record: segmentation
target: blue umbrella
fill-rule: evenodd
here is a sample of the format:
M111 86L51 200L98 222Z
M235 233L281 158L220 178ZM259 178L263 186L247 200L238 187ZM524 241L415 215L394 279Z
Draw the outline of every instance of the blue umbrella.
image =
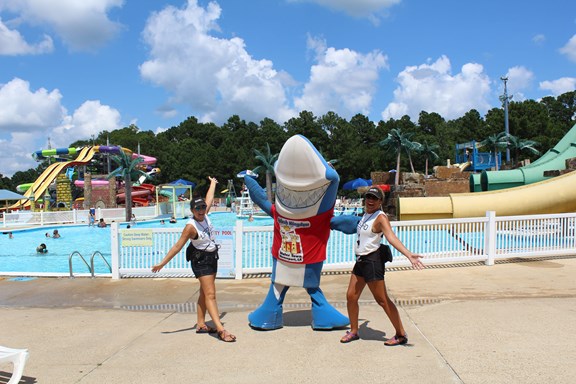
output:
M372 185L372 181L361 178L358 178L347 182L343 185L342 189L347 190L355 190L359 188L359 187L363 187Z
M251 170L244 170L240 172L236 175L239 178L243 178L246 176L251 176L255 178L259 177L257 176L259 175Z

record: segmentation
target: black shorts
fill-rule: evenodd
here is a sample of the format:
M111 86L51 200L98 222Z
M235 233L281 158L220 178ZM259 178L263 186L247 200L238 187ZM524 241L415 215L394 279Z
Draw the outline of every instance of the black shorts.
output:
M214 257L207 257L193 258L191 264L192 270L196 278L203 276L209 275L213 275L217 273L218 265L218 256Z
M361 260L356 262L353 268L352 273L357 276L364 278L365 282L371 282L373 281L384 280L384 276L385 270L384 263L380 260Z

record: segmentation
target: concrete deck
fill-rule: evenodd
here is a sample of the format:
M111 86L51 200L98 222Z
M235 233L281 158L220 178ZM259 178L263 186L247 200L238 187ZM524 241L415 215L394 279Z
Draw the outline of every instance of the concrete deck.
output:
M196 320L195 307L199 285L195 279L138 279L40 278L32 280L0 279L0 345L15 348L29 348L30 354L21 383L182 383L186 382L235 383L573 383L576 376L576 281L576 258L543 258L529 261L502 263L490 267L476 264L466 266L429 268L423 271L401 270L387 272L386 280L390 296L397 301L411 343L407 346L385 348L383 341L394 334L392 326L366 289L361 306L361 340L346 344L338 343L345 330L314 332L310 327L309 300L303 289L292 288L287 295L284 314L285 326L279 330L260 333L248 327L247 316L264 298L269 285L268 277L217 281L219 307L226 327L239 338L236 343L223 343L211 335L197 335L194 330ZM330 302L345 314L345 295L349 274L323 275L322 287ZM0 383L7 382L12 367L0 364Z

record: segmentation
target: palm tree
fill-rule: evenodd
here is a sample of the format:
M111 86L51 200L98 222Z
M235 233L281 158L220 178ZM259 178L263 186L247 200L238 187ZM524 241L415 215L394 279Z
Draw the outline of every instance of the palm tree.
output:
M274 174L274 164L278 158L279 154L272 154L268 143L266 143L266 153L263 153L256 149L254 149L254 153L256 154L255 158L261 162L262 164L253 169L253 172L258 173L262 170L265 170L266 178L266 189L268 200L273 203L272 184L272 178Z
M538 143L532 140L525 140L509 134L508 139L510 149L512 150L514 154L513 163L517 163L521 151L527 151L534 155L538 155L541 153L535 147Z
M411 153L414 152L420 152L421 150L422 145L420 143L413 141L411 141L406 138L404 148L408 156L409 161L412 173L415 173L415 171L412 160Z
M436 152L439 148L440 147L436 144L430 144L426 141L424 141L424 142L421 146L420 152L424 155L425 159L425 176L428 177L428 174L429 160L435 160L439 158L439 156Z
M495 169L498 170L499 169L498 158L497 156L500 150L504 150L507 148L508 144L507 136L505 132L500 133L495 135L492 135L479 143L481 147L485 146L489 147L491 151L494 155L495 165Z
M141 171L138 166L144 159L140 157L131 158L131 155L121 150L119 154L111 156L111 160L118 164L120 166L108 175L108 179L118 176L122 177L124 179L125 189L125 213L126 221L129 222L132 216L132 177L138 178L143 175L147 176L145 172Z
M400 169L401 153L404 148L409 145L412 134L410 133L404 134L400 128L395 128L390 130L388 134L387 138L379 142L379 145L394 150L397 155L397 160L395 180L395 185L399 185L399 177Z

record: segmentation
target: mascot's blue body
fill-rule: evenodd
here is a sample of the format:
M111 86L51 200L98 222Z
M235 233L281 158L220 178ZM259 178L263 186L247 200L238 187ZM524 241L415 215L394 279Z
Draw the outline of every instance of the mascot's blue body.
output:
M275 205L268 201L265 192L252 177L246 177L245 182L252 200L262 209L274 219L274 236L272 248L273 263L272 280L269 291L262 305L249 315L249 323L252 328L267 330L277 329L283 327L283 310L282 306L286 293L291 286L304 287L310 296L312 304L312 328L324 330L343 327L349 325L349 320L332 306L327 301L319 286L322 267L326 256L326 247L331 229L337 229L347 233L355 233L357 220L352 217L339 216L332 217L339 183L339 176L333 168L304 136L296 135L287 140L282 149L275 165L276 185Z

